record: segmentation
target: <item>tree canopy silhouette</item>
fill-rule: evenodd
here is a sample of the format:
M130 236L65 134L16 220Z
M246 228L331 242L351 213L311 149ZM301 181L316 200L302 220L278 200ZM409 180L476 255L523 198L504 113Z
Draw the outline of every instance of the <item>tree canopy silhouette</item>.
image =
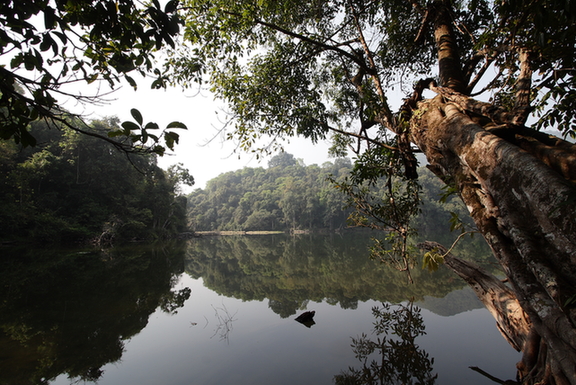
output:
M178 36L183 22L178 13L178 0L167 1L163 8L157 0L146 4L131 0L83 0L71 2L65 0L47 1L26 0L21 1L4 1L0 6L0 99L0 139L11 139L24 146L35 145L38 140L29 132L29 123L42 119L56 127L65 126L91 136L96 136L125 151L148 152L153 151L160 154L178 142L178 134L170 129L187 127L179 122L172 122L159 134L149 131L160 128L154 123L144 123L140 112L133 108L132 115L136 122L124 122L123 129L118 129L111 135L100 135L90 131L82 119L70 120L70 113L62 106L70 99L86 104L100 104L105 101L106 86L113 90L125 81L136 90L137 83L133 76L137 73L143 76L153 76L152 88L164 88L167 81L162 72L155 54L162 47L175 45L174 39ZM128 140L123 141L111 140L109 136L125 136ZM89 85L99 82L105 83L91 91Z

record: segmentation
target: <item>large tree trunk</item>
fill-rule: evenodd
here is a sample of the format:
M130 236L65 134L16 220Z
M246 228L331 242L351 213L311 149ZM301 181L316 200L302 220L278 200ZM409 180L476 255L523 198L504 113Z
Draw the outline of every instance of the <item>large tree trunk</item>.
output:
M574 145L522 127L528 109L531 72L526 51L519 56L523 63L514 111L507 111L497 106L476 101L465 95L469 87L461 71L450 12L452 5L449 0L436 0L434 4L435 16L434 33L438 54L441 87L433 88L438 97L418 103L419 112L412 115L410 133L411 139L426 155L432 171L446 182L457 188L475 223L500 263L509 281L511 291L506 293L501 310L516 300L530 320L528 325L516 322L512 313L498 312L498 323L512 329L507 334L512 345L524 352L524 358L518 366L519 379L528 384L576 384L576 310L573 305L576 296L576 149ZM454 265L461 276L473 275L467 267ZM421 96L415 95L413 103Z
M576 168L573 155L576 151L574 146L559 140L554 147L533 137L539 149L547 147L549 151L525 151L504 135L497 135L472 120L470 104L475 105L471 99L452 93L455 97L445 95L420 103L419 108L422 114L414 114L411 131L412 139L427 156L432 171L445 181L456 186L473 219L505 271L514 294L531 321L530 342L519 347L526 353L537 357L524 360L529 364L519 365L519 376L527 383L576 384L576 346L575 309L569 304L576 292L576 187L565 175L573 175ZM573 157L545 160L542 153L552 153L559 149ZM510 127L499 131L511 131L514 138L518 139L517 129ZM566 172L562 174L554 170L558 162ZM538 344L533 343L540 337L542 342Z

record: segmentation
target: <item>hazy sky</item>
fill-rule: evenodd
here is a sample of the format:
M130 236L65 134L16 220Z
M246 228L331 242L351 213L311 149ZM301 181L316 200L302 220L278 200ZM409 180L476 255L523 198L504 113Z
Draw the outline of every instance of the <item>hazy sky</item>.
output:
M180 142L176 147L174 153L166 155L159 160L161 167L165 168L179 162L189 169L196 182L194 188L204 188L207 181L222 173L248 167L267 167L270 156L258 159L253 155L239 150L234 154L235 143L224 141L217 133L223 126L224 113L222 104L215 102L207 90L199 94L196 90L181 91L181 89L151 90L143 84L135 91L126 85L109 97L116 99L107 106L92 106L64 105L68 109L76 112L81 111L93 119L105 116L118 116L121 121L134 120L130 114L130 108L136 108L142 113L144 122L155 122L162 128L172 121L181 121L187 125L188 130L176 130L180 135ZM327 155L329 146L326 142L312 145L309 140L301 138L291 138L290 142L285 142L285 151L303 160L306 165L320 164L330 160Z

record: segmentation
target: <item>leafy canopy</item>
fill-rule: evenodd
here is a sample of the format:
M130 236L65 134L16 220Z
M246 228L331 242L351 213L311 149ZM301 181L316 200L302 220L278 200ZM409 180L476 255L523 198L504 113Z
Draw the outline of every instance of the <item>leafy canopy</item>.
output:
M346 0L336 1L250 0L234 2L222 1L188 0L185 35L193 50L192 66L197 66L200 59L217 96L228 102L235 124L233 136L241 140L241 145L249 149L261 135L282 136L303 135L314 140L325 138L330 131L337 139L344 133L348 139L338 142L345 145L354 137L385 145L390 142L384 127L398 133L402 127L398 101L401 95L411 93L415 80L438 76L437 50L433 34L433 19L440 6L447 6L456 35L465 94L480 95L508 109L521 72L520 52L529 52L529 67L538 76L531 89L532 106L540 111L539 128L553 123L565 133L573 135L572 114L575 99L573 74L576 32L576 7L575 3L556 0L528 1L495 1L473 0L447 1L378 1ZM174 60L175 71L182 66L186 69L186 60Z
M2 2L0 8L0 139L13 139L24 146L35 145L36 140L28 131L29 123L41 118L71 126L61 103L66 99L73 98L82 103L100 103L102 94L89 95L84 91L77 91L80 85L103 81L113 90L124 79L136 90L137 84L133 77L134 72L143 75L154 74L153 88L165 87L167 81L156 63L155 52L165 46L175 47L174 39L178 36L182 22L178 14L178 0L168 1L163 8L157 0L144 3L131 0L105 1L87 0L74 1L58 0L15 0ZM130 137L130 130L138 130L139 134L131 139L146 142L148 138L147 130L157 128L152 125L144 125L137 118L138 124L124 125L124 134ZM164 132L166 145L171 149L178 137L174 132ZM70 127L81 131L84 126L76 124ZM163 146L156 146L154 150L162 153ZM186 128L180 123L171 123L179 128ZM132 143L128 143L122 148L129 149Z

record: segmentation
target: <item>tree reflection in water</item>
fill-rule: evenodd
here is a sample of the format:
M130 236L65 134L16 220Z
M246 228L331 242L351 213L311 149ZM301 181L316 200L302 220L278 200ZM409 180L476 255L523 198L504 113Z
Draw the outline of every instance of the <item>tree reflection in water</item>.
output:
M410 302L406 304L392 305L384 302L381 307L373 307L372 312L376 320L373 331L377 338L371 340L366 333L357 338L352 338L352 348L356 357L361 363L361 368L357 369L352 367L333 378L337 385L368 384L401 384L405 385L420 384L434 384L438 374L433 374L433 359L415 343L416 336L425 335L425 325L419 309Z
M412 273L415 284L408 284L406 274L367 257L371 234L363 232L352 232L341 235L331 234L327 235L311 234L295 236L280 235L262 236L239 236L207 237L193 240L186 254L186 271L192 278L201 278L207 287L222 295L247 301L268 301L270 309L284 319L306 309L308 301L323 302L346 309L356 309L359 303L371 300L382 302L400 303L412 298L420 302L426 297L444 298L450 292L465 287L465 283L443 266L433 273L417 268ZM472 243L466 256L479 257L470 254L477 249ZM461 304L469 307L469 302Z
M230 334L233 329L233 322L237 320L233 317L235 317L237 310L234 314L230 314L223 302L222 306L217 308L211 305L215 312L215 317L217 320L217 324L214 333L211 338L217 335L219 336L219 340L229 343L229 338Z
M158 246L136 246L97 251L4 250L0 263L0 361L0 384L46 384L65 372L74 381L97 381L102 377L104 365L120 360L124 352L124 342L141 331L148 323L149 316L158 309L173 315L191 295L190 288L174 290L177 279L184 269L183 258L185 244L174 243Z

